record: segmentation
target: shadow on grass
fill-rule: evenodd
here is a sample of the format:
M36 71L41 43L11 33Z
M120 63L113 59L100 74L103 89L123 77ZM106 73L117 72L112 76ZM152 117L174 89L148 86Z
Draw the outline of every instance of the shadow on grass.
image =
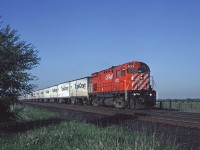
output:
M122 114L119 113L114 116L111 116L101 115L93 113L80 111L72 110L64 108L60 108L44 106L33 105L31 104L32 107L37 107L48 110L49 111L59 113L60 117L64 118L70 121L71 120L83 121L87 123L89 123L95 125L99 127L105 127L113 125L118 125L122 123L127 120L132 120L136 118L135 116ZM138 115L140 114L135 114Z
M55 125L61 123L63 121L65 121L65 119L57 118L48 118L50 119L38 120L22 122L18 122L16 121L10 122L8 125L8 122L4 124L1 124L0 129L0 133L10 133L23 132L34 129L42 127L45 127L51 125Z
M126 120L135 119L136 117L131 115L117 114L114 116L108 116L100 117L96 119L88 121L85 122L93 124L99 127L106 127L112 125L118 125L122 123Z

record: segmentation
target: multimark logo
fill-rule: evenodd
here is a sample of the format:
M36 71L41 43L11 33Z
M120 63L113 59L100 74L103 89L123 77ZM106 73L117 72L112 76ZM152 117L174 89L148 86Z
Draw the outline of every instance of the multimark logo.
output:
M44 92L46 92L48 95L49 91L48 90Z
M82 84L83 83L77 83L79 84L75 84L75 89L83 88L84 90L86 87L86 83Z
M57 92L57 89L52 89L52 92Z
M68 87L61 87L61 90L64 91L68 91Z

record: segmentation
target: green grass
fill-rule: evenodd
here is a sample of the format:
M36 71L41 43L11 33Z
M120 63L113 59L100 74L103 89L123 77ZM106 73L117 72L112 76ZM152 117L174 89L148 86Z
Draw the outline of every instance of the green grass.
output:
M28 150L26 149L39 150L61 149L70 150L133 150L131 149L140 150L174 150L179 149L175 146L159 141L154 137L149 136L142 134L138 132L132 132L124 129L118 126L114 125L103 128L101 128L91 124L87 124L83 122L75 121L62 121L60 124L54 125L45 126L23 132L14 133L10 134L1 134L0 139L0 146L2 150ZM37 118L42 119L46 119L57 116L57 114L47 112L42 110L30 108L25 108L20 114L23 121L37 120Z
M43 110L36 108L24 107L22 112L21 110L19 113L19 118L20 116L19 120L22 121L28 121L33 120L31 121L36 120L47 119L51 118L58 117L58 114L56 113L45 110Z

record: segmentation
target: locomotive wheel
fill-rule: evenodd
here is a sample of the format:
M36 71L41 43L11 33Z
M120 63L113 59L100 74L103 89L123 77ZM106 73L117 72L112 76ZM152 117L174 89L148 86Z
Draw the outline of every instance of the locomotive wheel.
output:
M119 108L125 108L127 104L123 99L118 99L114 101L114 107Z
M92 105L96 107L98 106L102 106L103 104L103 100L104 102L103 98L96 98L92 101Z
M134 99L130 99L130 108L133 109L135 108L136 103Z
M96 107L100 106L99 105L99 102L97 98L96 98L92 101L92 105Z
M143 100L144 99L130 99L130 103L128 104L130 104L130 108L133 109L144 109L148 107L144 104L142 104Z

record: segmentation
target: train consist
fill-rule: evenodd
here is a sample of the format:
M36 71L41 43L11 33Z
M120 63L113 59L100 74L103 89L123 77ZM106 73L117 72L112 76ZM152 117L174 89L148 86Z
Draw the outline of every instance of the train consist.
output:
M65 103L78 104L76 103L82 104L86 104L96 106L110 106L118 108L125 108L138 109L151 108L155 105L156 99L156 92L152 86L149 66L142 62L129 62L124 64L112 67L108 69L93 73L91 76L78 79L59 84L54 86L39 90L20 98L20 100L32 101L39 102L54 102Z

